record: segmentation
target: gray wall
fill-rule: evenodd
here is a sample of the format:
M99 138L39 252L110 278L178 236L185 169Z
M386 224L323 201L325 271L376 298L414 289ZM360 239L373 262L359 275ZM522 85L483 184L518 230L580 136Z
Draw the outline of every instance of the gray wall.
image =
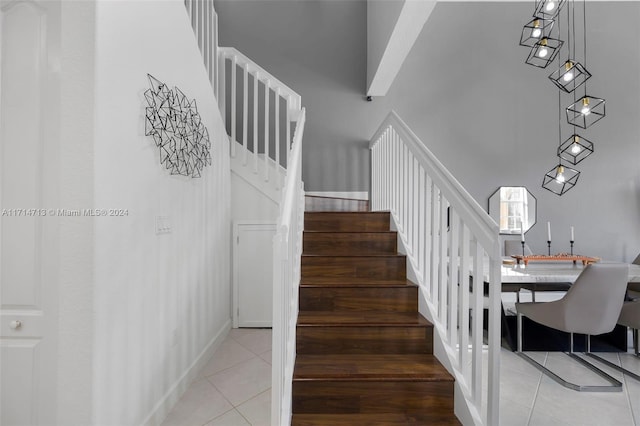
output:
M394 108L484 208L489 197L500 185L524 185L538 198L538 222L526 235L534 253L546 250L546 221L551 221L554 252L568 251L569 226L575 226L577 252L615 260L632 260L640 251L640 123L637 106L640 92L640 30L636 24L640 18L640 4L633 2L588 2L589 53L588 68L594 76L589 82L589 94L607 99L607 117L582 133L596 144L596 153L577 167L582 173L579 184L561 198L541 188L543 174L556 164L555 152L558 142L557 91L547 77L556 66L543 70L524 64L528 49L518 45L521 29L531 15L531 3L438 3L386 97L364 102L366 74L366 13L363 2L302 1L218 2L222 43L232 45L255 59L301 94L310 119L303 152L307 191L359 191L368 189L369 159L365 144L390 110ZM565 126L563 134L567 138L571 129ZM561 105L570 104L568 95Z
M369 163L368 140L370 136L368 111L363 107L366 79L366 1L282 1L224 0L215 2L220 24L220 45L236 47L302 96L302 103L308 109L303 152L303 177L307 191L367 191L369 186Z
M588 68L593 75L588 84L589 93L607 100L607 116L597 124L580 133L595 143L595 153L576 167L582 172L578 185L560 198L540 187L543 175L556 164L555 150L558 144L558 126L557 91L547 77L558 65L552 65L543 70L524 64L528 49L517 45L521 29L531 15L531 3L456 3L440 4L436 7L387 96L381 101L386 107L372 114L371 134L390 108L395 109L484 208L493 190L502 185L522 185L528 187L538 200L538 222L526 236L534 252L544 252L546 248L546 221L552 222L552 252L569 251L569 226L575 226L577 252L617 260L632 260L640 251L640 125L637 106L640 90L640 32L636 23L640 17L640 4L625 2L588 2ZM571 104L573 97L568 95L562 98L562 107ZM571 134L571 127L563 126L563 140Z

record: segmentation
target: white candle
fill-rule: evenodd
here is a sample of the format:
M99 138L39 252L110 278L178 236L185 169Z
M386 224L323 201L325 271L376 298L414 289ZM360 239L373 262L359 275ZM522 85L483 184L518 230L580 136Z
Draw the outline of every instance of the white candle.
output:
M551 233L550 222L547 222L547 225L548 237L547 241L551 241Z
M571 237L571 241L575 241L574 236L574 227L572 226L570 227Z
M522 224L522 222L520 227L521 229L521 242L524 242L525 240L524 232L524 228Z

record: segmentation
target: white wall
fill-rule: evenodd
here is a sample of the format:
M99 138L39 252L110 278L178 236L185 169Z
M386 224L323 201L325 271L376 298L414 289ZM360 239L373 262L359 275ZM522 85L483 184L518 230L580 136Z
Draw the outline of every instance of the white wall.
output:
M94 305L95 317L93 396L93 423L100 425L128 425L158 422L203 360L208 356L218 337L224 337L230 320L230 191L228 144L219 113L182 0L140 1L102 1L97 4L96 31L96 88L94 182L95 208L128 209L128 216L95 218L95 290ZM148 87L147 72L171 86L178 86L188 97L197 99L198 109L212 141L212 165L204 169L202 179L170 175L159 162L159 153L152 139L144 135L144 92ZM172 233L155 235L156 216L169 216Z
M276 223L279 213L279 205L241 177L235 173L231 174L231 188L232 192L231 203L231 210L232 220L246 220L269 221Z
M94 287L94 222L88 217L65 217L59 219L59 244L57 250L59 262L58 283L59 316L58 321L58 345L57 424L68 426L91 424L92 403L93 337L94 313L93 305ZM60 133L58 158L50 158L54 162L59 161L59 178L57 194L46 194L54 199L58 196L58 204L50 207L69 209L92 208L94 199L93 171L94 146L92 142L94 133L94 44L95 2L61 1L61 40L60 62L49 64L60 77Z

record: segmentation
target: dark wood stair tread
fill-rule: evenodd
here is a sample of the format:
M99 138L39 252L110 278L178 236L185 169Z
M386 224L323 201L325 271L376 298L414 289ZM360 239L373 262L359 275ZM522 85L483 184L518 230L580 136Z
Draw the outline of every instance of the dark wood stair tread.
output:
M377 258L375 259L384 258L406 258L406 255L397 253L390 254L388 253L384 253L380 254L302 254L302 258L346 258Z
M360 413L356 414L293 414L291 426L418 426L422 426L430 424L435 424L432 417L419 413L412 414L408 413ZM451 414L450 418L444 418L438 419L437 424L442 426L457 425L461 424L455 416Z
M301 283L299 287L302 288L361 288L410 288L417 287L417 285L407 280L403 282L381 281L379 282L365 282L361 283L347 282L337 282L325 283L319 282L315 283L311 282Z
M355 326L374 327L386 326L429 327L433 325L417 312L395 312L373 311L300 311L298 317L298 326L333 326L337 327L344 326L351 327Z
M310 286L334 286L357 287L361 286L366 287L381 285L386 286L415 286L416 284L406 279L390 279L386 280L374 279L366 277L316 277L310 276L301 278L301 286L305 285Z
M427 354L360 354L350 355L340 354L310 355L298 354L296 360L293 381L308 381L312 380L337 381L454 381L452 377L433 355Z

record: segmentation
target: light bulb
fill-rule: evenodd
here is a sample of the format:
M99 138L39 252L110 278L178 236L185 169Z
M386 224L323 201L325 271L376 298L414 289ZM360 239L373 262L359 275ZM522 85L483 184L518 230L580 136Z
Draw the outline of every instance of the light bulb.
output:
M583 106L583 108L581 110L581 114L585 115L586 116L590 114L590 108L587 106Z
M538 55L541 59L542 58L546 57L548 53L548 49L545 47L541 47L538 51Z
M553 1L548 1L546 5L546 11L550 11L554 9L555 7L555 2Z
M572 80L574 76L572 71L568 71L570 72L566 72L563 76L563 80L566 82L568 82Z
M541 29L537 28L536 28L532 30L531 36L534 38L538 38L540 37L542 32Z
M581 152L581 148L579 144L575 143L572 146L571 151L573 154L577 154Z
M561 164L557 168L557 173L555 178L556 182L561 183L565 183L564 168Z

